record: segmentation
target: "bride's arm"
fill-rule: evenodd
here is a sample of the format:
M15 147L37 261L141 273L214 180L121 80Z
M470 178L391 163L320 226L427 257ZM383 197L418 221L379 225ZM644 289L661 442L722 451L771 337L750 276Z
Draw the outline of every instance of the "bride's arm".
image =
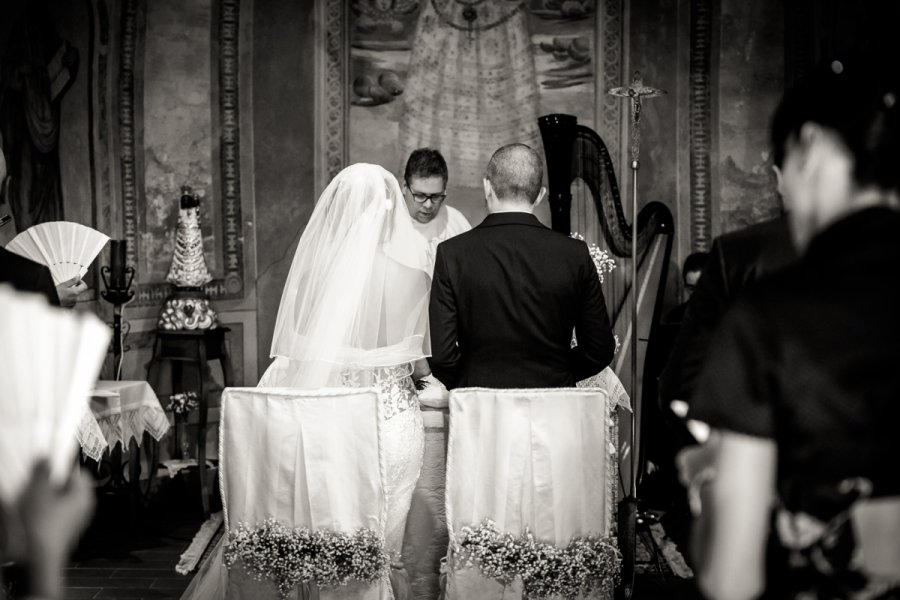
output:
M413 364L413 370L412 377L415 382L431 374L431 370L426 358L422 358L417 360Z

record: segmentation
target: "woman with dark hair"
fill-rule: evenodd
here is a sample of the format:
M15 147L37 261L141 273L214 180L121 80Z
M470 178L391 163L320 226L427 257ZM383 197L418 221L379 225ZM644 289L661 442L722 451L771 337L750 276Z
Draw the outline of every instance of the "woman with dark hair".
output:
M784 198L793 240L801 258L797 263L762 280L734 305L715 336L688 417L707 424L714 430L706 445L681 453L682 478L689 487L696 519L693 544L699 588L708 596L721 599L754 597L855 598L897 597L900 572L900 438L895 434L900 417L900 280L900 192L900 70L897 63L859 54L838 58L812 74L784 98L773 119L773 140L786 140L783 174ZM771 534L783 551L775 560L766 550ZM694 460L703 452L711 461Z

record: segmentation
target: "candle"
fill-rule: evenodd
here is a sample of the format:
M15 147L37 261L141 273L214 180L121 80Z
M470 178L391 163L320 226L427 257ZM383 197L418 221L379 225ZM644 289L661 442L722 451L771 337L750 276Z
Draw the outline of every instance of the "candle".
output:
M127 240L111 240L110 287L114 289L124 289L125 285L126 254L127 244Z

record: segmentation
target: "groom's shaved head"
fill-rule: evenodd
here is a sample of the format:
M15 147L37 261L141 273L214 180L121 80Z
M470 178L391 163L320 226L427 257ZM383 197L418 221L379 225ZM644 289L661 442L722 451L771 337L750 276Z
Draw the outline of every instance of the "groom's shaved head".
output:
M543 174L543 166L541 158L534 150L525 144L516 143L503 146L494 153L488 164L485 177L490 183L495 195L502 201L514 201L534 203L540 193Z

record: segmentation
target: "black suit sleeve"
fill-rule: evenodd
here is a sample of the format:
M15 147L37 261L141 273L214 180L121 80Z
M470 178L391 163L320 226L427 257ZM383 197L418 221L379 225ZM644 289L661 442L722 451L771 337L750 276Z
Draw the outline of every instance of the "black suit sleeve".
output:
M60 306L59 296L53 281L49 268L42 266L35 276L35 291L36 291L45 295L49 303L54 306Z
M580 271L582 279L582 291L575 331L578 345L571 350L571 362L576 381L580 381L596 374L611 363L615 349L615 343L598 274L586 246Z
M49 268L41 264L8 251L0 246L0 282L7 282L20 291L43 294L51 305L60 306L58 294Z
M429 305L429 321L432 351L432 355L429 361L433 374L449 389L456 387L458 377L461 354L458 344L458 308L441 244L437 248Z
M708 262L687 305L684 320L679 330L668 362L660 378L660 398L665 406L673 400L690 401L697 380L702 370L708 349L715 331L729 305L729 293L724 254L720 240L716 240L711 249Z

